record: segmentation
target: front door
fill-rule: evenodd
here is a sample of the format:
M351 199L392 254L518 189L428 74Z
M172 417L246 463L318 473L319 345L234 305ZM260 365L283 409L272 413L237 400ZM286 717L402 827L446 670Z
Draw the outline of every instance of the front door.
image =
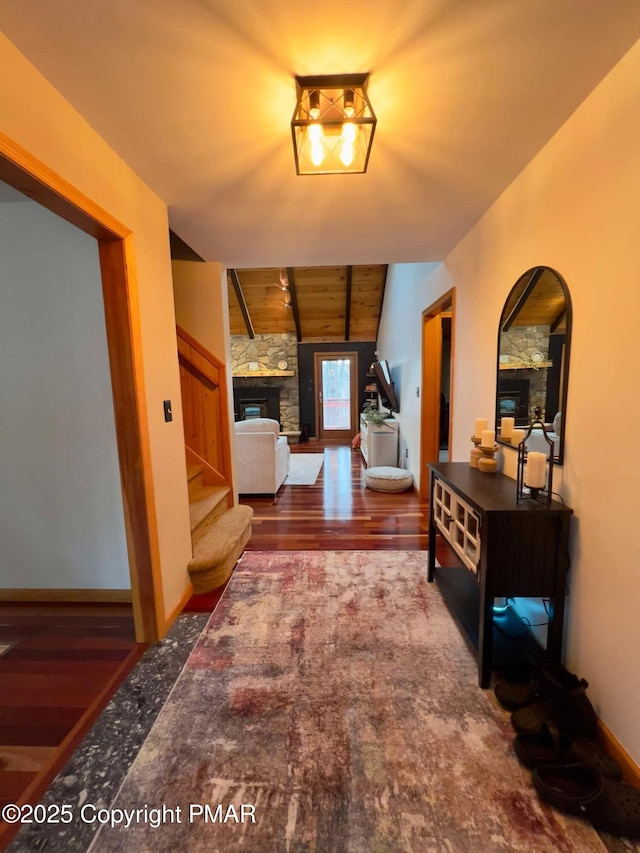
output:
M357 353L353 352L343 353L316 353L314 358L316 399L316 434L320 440L350 442L357 431L357 402L358 396L356 384L357 370Z

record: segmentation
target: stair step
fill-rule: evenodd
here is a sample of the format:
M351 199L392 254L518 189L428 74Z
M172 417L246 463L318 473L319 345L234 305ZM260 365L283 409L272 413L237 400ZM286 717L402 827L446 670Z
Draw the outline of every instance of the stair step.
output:
M212 524L194 545L194 556L188 567L195 593L207 592L217 588L226 582L251 535L251 520L253 516L253 510L250 506L239 505L229 509Z
M202 523L214 521L226 511L228 507L227 498L231 490L227 487L205 486L200 483L191 484L189 490L189 507L192 538L196 537L196 530Z
M187 464L187 477L188 483L195 479L198 475L202 473L203 467L199 465L191 464Z

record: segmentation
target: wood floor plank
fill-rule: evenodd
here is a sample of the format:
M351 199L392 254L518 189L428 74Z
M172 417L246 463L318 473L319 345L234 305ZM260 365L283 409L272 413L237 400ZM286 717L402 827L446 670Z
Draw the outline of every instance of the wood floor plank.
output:
M31 785L38 774L34 772L1 770L0 775L0 806L18 802L23 792ZM2 836L0 833L0 844L2 840Z
M42 771L51 761L56 751L54 747L0 745L0 766L5 770L11 772L21 772L36 773Z
M428 505L420 501L414 489L399 493L375 492L366 488L364 480L365 467L360 453L353 451L350 446L323 445L319 443L291 446L292 453L323 452L326 459L314 486L282 486L275 498L251 496L241 498L241 503L253 506L252 536L246 550L370 550L383 549L426 550L428 543Z
M83 668L77 674L30 674L2 673L1 680L0 706L7 704L14 705L18 703L25 708L33 706L43 707L50 706L87 707L96 693L104 683L104 678L99 674L90 674Z
M18 642L0 661L0 802L36 803L128 673L139 659L146 646L136 644L131 605L59 605L9 602L0 605L0 638ZM0 824L0 850L16 829Z

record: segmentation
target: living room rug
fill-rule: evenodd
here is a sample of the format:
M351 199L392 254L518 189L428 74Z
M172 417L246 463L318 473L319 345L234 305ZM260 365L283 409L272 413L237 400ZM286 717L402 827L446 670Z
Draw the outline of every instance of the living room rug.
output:
M290 465L288 474L284 481L284 485L312 485L316 482L324 461L324 453L292 453L290 457Z
M586 822L559 814L538 801L527 772L512 753L509 717L477 683L477 668L435 585L426 583L426 551L247 552L213 613L105 819L121 824L101 827L91 848L92 853L182 850L233 853L426 853L475 853L489 851L605 851L602 840Z

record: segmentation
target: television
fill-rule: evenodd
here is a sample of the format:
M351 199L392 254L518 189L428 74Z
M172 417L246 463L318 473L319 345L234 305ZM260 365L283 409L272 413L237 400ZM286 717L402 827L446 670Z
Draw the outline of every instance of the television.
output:
M394 389L394 384L392 380L388 363L385 359L374 363L373 368L379 395L381 399L382 406L392 412L400 412L399 402Z

